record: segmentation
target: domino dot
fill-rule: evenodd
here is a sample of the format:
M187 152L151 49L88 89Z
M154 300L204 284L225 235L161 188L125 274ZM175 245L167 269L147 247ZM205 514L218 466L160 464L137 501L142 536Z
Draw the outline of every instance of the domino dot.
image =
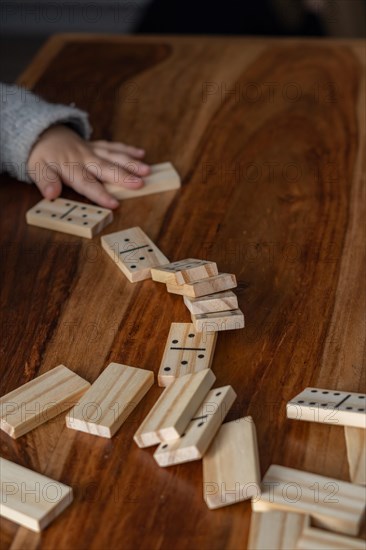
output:
M316 405L316 403L315 402L311 402L308 404L312 405Z
M51 217L56 217L56 214L52 213L54 214L51 214Z
M131 269L137 268L136 267L136 265L131 265Z
M82 206L81 209L84 210L87 208L84 206Z
M65 203L65 206L70 206L70 203Z
M360 412L362 412L366 409L362 408L359 408L358 411Z
M204 354L200 354L199 353L198 358L200 358L200 359L205 357Z
M164 444L162 447L162 449L166 449L168 446L168 444Z
M72 218L68 218L67 221L72 221Z
M184 437L186 435L185 431L181 436L182 437Z
M358 397L359 399L363 399L366 397L363 395L359 395Z
M88 225L88 222L84 222L83 225Z
M214 395L216 396L220 396L222 392L218 392Z
M322 394L327 394L330 392L327 391L323 391Z
M149 248L148 250L149 252L153 252L153 249Z
M327 407L327 403L324 403L320 405L323 407Z
M129 238L125 238L124 241L127 242L130 240Z
M192 338L196 335L192 333L191 333L187 336L190 338Z
M180 362L182 363L180 364L184 365L188 364L188 361L184 360Z
M303 400L299 400L298 402L299 404L303 404L305 402Z
M41 211L40 210L36 210L36 213L40 213Z
M97 214L101 214L102 212L103 211L99 210L98 209Z
M204 425L204 422L200 422L197 426L198 427L200 427Z
M87 217L87 214L83 214L82 216L83 218Z
M311 392L313 393L317 393L317 390L316 389L312 389Z
M179 341L175 339L173 340L172 341L173 344L177 344L178 342Z
M141 261L145 259L145 257L140 257L139 260L141 260Z
M169 367L165 367L164 370L165 371L167 372L171 370L171 368Z
M351 410L354 408L350 406L347 406L346 408L347 410Z
M334 395L338 396L341 394L339 392L335 392Z

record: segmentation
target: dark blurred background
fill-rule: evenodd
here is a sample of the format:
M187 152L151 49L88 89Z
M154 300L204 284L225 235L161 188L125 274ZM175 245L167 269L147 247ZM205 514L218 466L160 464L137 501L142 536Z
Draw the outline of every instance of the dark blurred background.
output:
M366 0L194 0L84 0L66 1L44 0L8 1L0 0L0 81L13 82L28 63L38 49L50 35L60 32L93 32L125 34L139 33L204 34L277 36L307 36L347 38L366 38Z

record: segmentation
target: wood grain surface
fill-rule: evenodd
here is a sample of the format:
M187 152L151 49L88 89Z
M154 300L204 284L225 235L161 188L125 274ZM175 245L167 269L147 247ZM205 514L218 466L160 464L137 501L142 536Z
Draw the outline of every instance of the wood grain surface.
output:
M222 272L236 273L240 308L245 312L246 329L219 333L213 366L218 386L231 384L238 395L227 420L252 415L257 429L262 475L271 462L349 481L343 428L286 420L285 403L307 386L364 392L365 274L364 220L365 146L365 43L361 41L317 41L226 38L130 37L62 35L52 38L18 81L51 101L73 102L90 112L95 137L125 141L146 148L148 163L172 161L183 179L181 190L125 201L115 213L114 221L104 233L140 225L171 261L189 257L214 260ZM111 361L158 371L170 323L191 321L181 297L166 293L164 286L149 280L130 285L102 250L98 236L91 241L26 225L24 213L40 199L37 189L2 175L0 188L1 220L1 318L3 333L1 352L1 396L62 362L91 383ZM155 385L111 441L66 429L64 414L15 441L1 433L1 455L73 487L74 502L41 536L2 520L1 548L123 549L246 549L251 514L249 501L211 512L202 500L202 466L201 461L160 469L153 458L154 448L141 450L132 442L135 431L162 391ZM74 192L64 191L64 197L81 200Z

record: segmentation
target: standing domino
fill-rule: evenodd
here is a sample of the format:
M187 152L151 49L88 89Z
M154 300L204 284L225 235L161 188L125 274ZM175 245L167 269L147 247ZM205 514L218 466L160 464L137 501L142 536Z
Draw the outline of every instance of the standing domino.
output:
M234 274L220 273L218 275L179 285L167 282L167 291L174 294L191 297L198 297L216 293L234 288L237 286L236 278Z
M70 412L66 415L66 424L69 428L111 439L153 384L155 375L151 371L115 363L110 363Z
M158 382L160 386L166 386L180 376L197 372L204 369L210 368L212 363L217 337L217 333L197 333L191 323L172 323L170 329L159 371L158 378Z
M346 442L347 455L349 466L350 478L353 483L362 485L366 485L366 431L365 429L346 426L344 429Z
M229 290L228 291L220 292L213 294L196 298L191 298L183 295L183 299L185 304L191 314L197 315L234 310L238 309L238 301L237 297L233 291Z
M0 399L0 428L15 439L27 433L42 424L48 421L73 406L90 387L89 383L63 365L60 365L21 386L7 394Z
M298 540L305 527L309 525L310 521L309 517L302 514L286 512L276 510L269 512L252 512L251 517L250 529L248 543L248 550L294 550Z
M314 388L306 388L286 405L287 417L292 419L323 423L328 424L366 428L366 395L357 393Z
M135 441L139 447L146 447L170 440L179 438L187 427L195 411L213 384L216 378L213 372L209 368L197 373L184 376L178 378L165 389L138 429L134 436Z
M107 253L113 260L131 283L151 278L151 268L169 262L166 257L144 232L140 227L133 228L124 230L103 236L101 239L102 246Z
M113 214L111 210L61 198L51 200L42 200L26 213L26 221L30 225L71 234L82 237L91 238L98 233L113 220Z
M357 535L364 517L365 505L364 488L338 479L333 479L312 473L272 464L263 478L260 497L252 501L252 510L259 512L278 510L302 513L310 516L314 525L323 528L350 535Z
M246 417L223 424L208 451L203 458L203 482L204 488L203 495L208 508L213 509L229 505L255 497L260 493L260 473L257 442L255 426L251 417Z
M169 466L174 464L178 464L202 458L218 430L233 403L236 398L236 394L230 385L219 388L215 388L208 393L194 415L184 433L180 438L172 441L160 444L154 455L155 459L160 466Z
M215 331L235 330L244 328L245 324L244 315L240 308L235 310L202 314L197 315L191 314L192 321L196 331L200 332Z
M362 539L340 535L327 531L315 528L310 526L306 526L300 535L295 546L296 550L365 550L366 544L364 540Z
M43 529L65 509L73 501L73 495L72 488L59 482L0 457L1 486L0 499L0 516L34 531L39 532Z
M178 189L181 185L180 177L171 162L158 163L160 164L151 165L151 171L150 175L143 178L144 182L143 188L132 190L118 185L110 184L105 185L106 189L118 199L125 199L136 198L152 194Z
M171 283L175 285L179 285L218 275L217 263L204 260L194 259L190 258L188 259L178 261L152 269L152 279L155 281L165 283Z

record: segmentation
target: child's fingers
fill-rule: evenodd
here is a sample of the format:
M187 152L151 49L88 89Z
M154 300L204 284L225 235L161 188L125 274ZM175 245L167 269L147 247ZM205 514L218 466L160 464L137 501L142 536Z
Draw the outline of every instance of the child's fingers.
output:
M99 157L96 157L96 161L87 163L87 168L95 177L97 179L103 183L105 183L122 186L128 188L137 189L143 186L143 182L141 178L127 171L120 166Z
M67 182L68 185L78 192L101 206L108 208L115 208L120 204L113 196L109 194L100 182L96 178L93 174L84 168L76 166L72 178L68 177Z
M62 183L60 175L52 168L45 163L39 164L39 170L36 170L33 176L33 180L39 189L44 198L49 200L57 198L61 194L62 188Z
M103 140L99 140L97 141L91 142L91 145L100 148L113 152L124 153L133 157L138 158L142 158L145 154L145 149L139 148L133 146L118 142L110 142Z
M151 168L146 164L140 161L122 153L118 153L110 151L105 149L97 148L95 152L97 156L123 168L127 172L142 177L147 176L151 172Z

